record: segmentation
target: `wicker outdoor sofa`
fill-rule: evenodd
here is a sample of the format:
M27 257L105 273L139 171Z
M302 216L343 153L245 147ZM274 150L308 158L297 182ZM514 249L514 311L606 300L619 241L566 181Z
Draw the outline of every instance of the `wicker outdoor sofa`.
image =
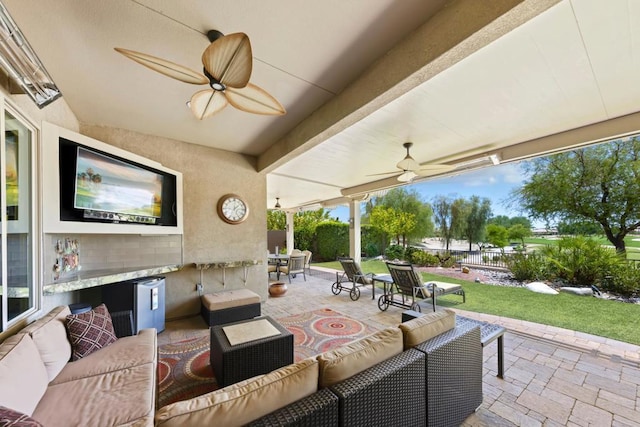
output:
M208 425L215 422L221 425L279 426L387 426L392 425L415 426L458 426L482 404L482 351L479 326L466 322L456 323L455 312L445 309L440 310L386 329L341 347L284 367L266 375L250 379L203 396L169 405L160 409L156 415L156 426L185 426Z

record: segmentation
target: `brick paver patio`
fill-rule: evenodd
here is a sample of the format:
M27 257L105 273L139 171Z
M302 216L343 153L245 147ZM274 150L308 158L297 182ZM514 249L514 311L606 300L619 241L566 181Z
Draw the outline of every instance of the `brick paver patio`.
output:
M456 312L467 317L500 324L507 328L505 339L504 379L497 378L497 341L484 348L483 402L479 410L465 420L464 426L640 426L640 347L574 331L506 318L463 311L463 303ZM391 307L384 313L378 309L376 300L371 300L371 287L362 288L359 301L351 301L347 292L334 296L330 290L333 274L315 269L305 282L301 275L293 279L285 296L278 298L269 298L263 305L262 314L277 318L325 307L329 307L379 329L400 323L403 308ZM159 335L159 343L181 340L189 333L189 328L207 327L195 317L195 321L186 320L167 323L167 330Z

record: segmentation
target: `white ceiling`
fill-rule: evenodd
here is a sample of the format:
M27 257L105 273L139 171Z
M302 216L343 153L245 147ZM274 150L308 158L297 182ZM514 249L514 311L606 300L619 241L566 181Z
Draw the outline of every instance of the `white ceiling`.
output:
M398 185L394 175L370 176L393 170L406 153L401 143L413 141L412 156L422 164L441 162L454 164L495 153L508 162L639 130L640 123L640 2L633 0L503 0L494 2L403 0L326 0L319 2L292 0L177 1L167 0L2 0L60 89L67 103L82 123L122 128L256 156L259 172L267 174L267 207L272 207L277 196L285 209L323 202L344 202L343 193L366 193L372 189ZM175 81L130 61L112 49L117 46L157 56L199 71L202 53L209 43L205 35L212 28L226 33L245 32L251 40L254 58L252 81L277 98L287 110L286 116L256 116L230 107L202 122L194 118L185 104L199 87Z

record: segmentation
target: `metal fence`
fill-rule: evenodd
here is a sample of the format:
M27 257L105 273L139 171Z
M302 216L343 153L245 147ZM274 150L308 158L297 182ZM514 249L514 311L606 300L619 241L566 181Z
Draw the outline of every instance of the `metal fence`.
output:
M460 266L467 265L477 267L491 268L508 269L508 261L513 255L513 253L490 250L488 251L482 251L450 250L448 253L456 260L456 264ZM424 249L424 251L433 255L442 257L448 251L442 250L438 250Z

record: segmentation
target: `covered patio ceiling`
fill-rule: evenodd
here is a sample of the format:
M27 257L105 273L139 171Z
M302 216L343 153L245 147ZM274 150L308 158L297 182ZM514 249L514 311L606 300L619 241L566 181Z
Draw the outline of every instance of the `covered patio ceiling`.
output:
M277 196L283 208L332 206L380 189L398 185L396 164L406 155L402 143L412 141L411 155L421 164L448 164L456 167L450 173L487 165L487 156L495 154L506 163L637 132L640 127L640 86L636 84L640 69L640 3L630 0L497 0L489 2L472 0L367 0L310 2L237 0L232 2L193 0L186 3L167 0L59 0L51 4L35 0L2 0L62 91L65 100L83 124L117 127L254 156L257 170L267 176L266 208L272 208ZM209 29L247 33L252 41L254 64L251 81L275 96L287 110L286 116L256 116L228 107L210 119L196 120L184 104L198 88L157 74L121 56L112 48L121 47L154 55L200 71L200 56L208 44L205 34Z

